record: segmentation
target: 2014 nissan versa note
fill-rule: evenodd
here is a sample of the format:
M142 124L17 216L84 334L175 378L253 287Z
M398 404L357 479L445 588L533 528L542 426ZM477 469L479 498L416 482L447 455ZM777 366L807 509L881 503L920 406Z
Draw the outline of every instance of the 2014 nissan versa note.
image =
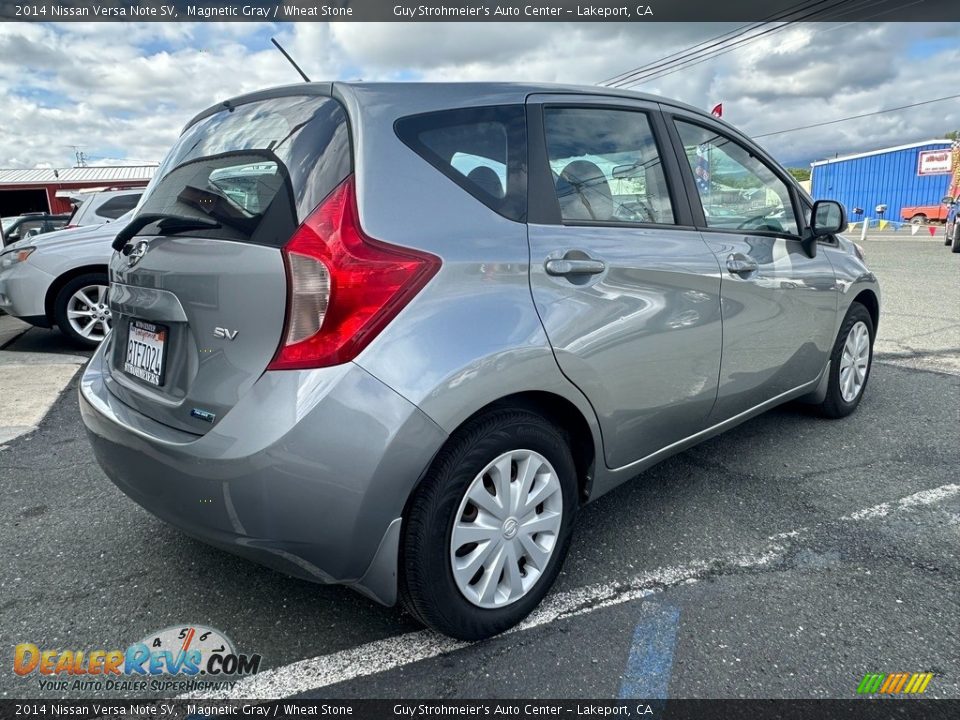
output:
M110 272L113 330L84 373L79 402L98 460L111 480L151 513L210 543L308 580L348 585L389 606L399 600L426 625L464 640L488 637L516 624L543 600L562 566L578 509L652 464L788 400L804 399L832 418L855 410L868 381L879 310L879 287L856 245L839 236L847 221L839 203L812 200L771 157L732 127L695 109L669 100L614 89L504 84L367 84L313 83L265 90L217 104L193 119L156 173L133 220L118 234Z

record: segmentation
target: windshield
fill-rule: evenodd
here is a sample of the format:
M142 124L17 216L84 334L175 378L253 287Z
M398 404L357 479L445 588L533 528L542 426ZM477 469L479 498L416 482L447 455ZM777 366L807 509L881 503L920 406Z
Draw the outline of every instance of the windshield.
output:
M0 227L4 231L11 227L18 218L16 217L11 217L5 218L0 219Z
M334 99L314 96L292 96L271 99L223 109L187 129L162 163L137 208L137 216L168 216L202 221L192 235L277 246L284 244L299 224L351 171L349 136L345 112ZM159 229L155 221L137 230L137 234L155 234Z

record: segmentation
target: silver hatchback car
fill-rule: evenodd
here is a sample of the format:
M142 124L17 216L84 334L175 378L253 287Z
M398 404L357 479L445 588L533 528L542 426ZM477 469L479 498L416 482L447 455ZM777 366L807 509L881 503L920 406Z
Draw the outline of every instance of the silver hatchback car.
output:
M564 562L577 510L653 464L779 404L799 398L832 418L854 411L867 385L879 312L879 288L858 247L838 235L847 225L840 204L812 200L769 155L728 124L674 101L615 89L507 84L368 84L312 83L266 90L217 104L193 119L158 170L133 220L117 235L110 272L113 328L81 380L80 407L99 462L112 481L148 511L207 542L312 581L346 584L389 606L400 600L422 623L462 639L485 638L515 625L543 600Z

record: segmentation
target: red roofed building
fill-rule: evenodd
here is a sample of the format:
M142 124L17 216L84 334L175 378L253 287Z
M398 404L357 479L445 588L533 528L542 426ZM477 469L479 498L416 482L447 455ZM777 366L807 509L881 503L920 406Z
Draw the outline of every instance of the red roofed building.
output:
M9 217L31 212L69 213L72 209L71 197L82 197L82 193L100 190L145 186L155 173L156 165L142 166L88 167L37 169L0 169L0 216Z

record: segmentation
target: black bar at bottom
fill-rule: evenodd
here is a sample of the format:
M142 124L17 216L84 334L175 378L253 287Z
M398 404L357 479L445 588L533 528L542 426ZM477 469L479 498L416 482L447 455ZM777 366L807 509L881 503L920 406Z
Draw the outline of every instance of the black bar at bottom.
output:
M622 718L660 720L721 720L745 718L749 720L934 720L960 717L960 700L863 698L846 700L500 700L413 701L371 700L335 701L316 700L250 701L132 700L0 700L0 718L162 718L199 720L205 718L276 718L289 719L307 717L348 718L352 720L387 720L393 718L416 720L443 718L483 718L506 720L560 718L575 720Z

